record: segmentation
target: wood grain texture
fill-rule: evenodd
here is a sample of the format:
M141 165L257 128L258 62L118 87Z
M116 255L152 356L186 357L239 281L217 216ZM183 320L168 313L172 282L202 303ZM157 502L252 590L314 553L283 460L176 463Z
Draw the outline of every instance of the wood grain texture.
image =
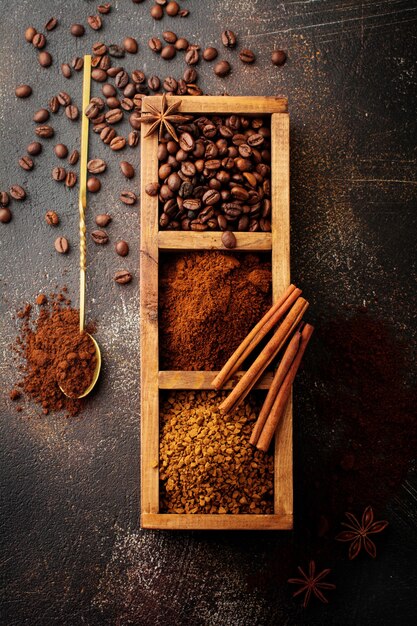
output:
M171 371L165 370L159 372L159 388L162 389L214 389L212 382L218 372L214 371ZM267 371L254 388L259 389L268 389L272 380L272 373ZM244 371L238 371L235 376L224 385L223 389L231 389L243 375Z
M221 240L222 232L201 232L179 231L160 231L158 235L158 243L160 250L166 251L171 250L227 250ZM233 250L241 250L264 251L270 250L272 245L272 237L271 233L257 232L235 232L237 245Z
M149 529L188 530L290 530L293 525L293 516L288 514L282 515L257 515L243 514L239 515L197 514L184 514L180 515L172 514L151 514L143 513L141 517L141 527Z
M274 96L183 96L168 96L168 104L172 104L178 101L182 103L177 111L185 113L216 113L221 114L240 113L258 115L262 114L281 113L286 113L288 110L288 103L287 98ZM142 99L142 111L150 111L148 104L150 104L157 108L160 108L161 96L148 96Z

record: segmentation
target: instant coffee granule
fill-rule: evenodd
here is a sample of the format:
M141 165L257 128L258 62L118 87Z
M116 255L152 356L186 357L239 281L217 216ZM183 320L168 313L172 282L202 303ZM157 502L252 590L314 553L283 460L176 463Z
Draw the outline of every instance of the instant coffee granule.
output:
M271 306L271 263L262 261L258 255L248 253L236 254L210 251L172 255L163 259L160 268L159 328L161 369L176 370L213 370L220 369L255 324Z
M161 490L161 505L164 512L183 513L209 513L230 514L247 513L260 514L273 513L274 460L272 455L258 450L248 443L260 407L254 398L248 399L231 415L221 415L217 407L226 394L212 391L194 392L173 392L161 406L160 470Z
M71 396L80 395L92 381L96 364L94 345L86 333L79 333L79 311L70 307L70 302L63 293L50 295L49 299L42 293L35 299L39 308L37 318L33 319L34 307L28 304L16 314L21 321L20 333L15 342L14 349L23 361L19 368L22 372L23 378L10 393L10 399L14 401L18 400L22 392L36 403L41 405L44 414L64 410L69 417L78 414L82 406L82 400L68 398L59 388L60 383ZM89 327L86 332L93 332L95 328Z

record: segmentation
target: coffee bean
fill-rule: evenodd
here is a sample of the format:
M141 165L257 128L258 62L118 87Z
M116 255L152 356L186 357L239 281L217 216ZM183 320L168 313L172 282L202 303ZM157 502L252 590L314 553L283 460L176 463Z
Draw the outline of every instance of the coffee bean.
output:
M79 158L79 151L75 149L74 149L70 155L68 159L68 161L70 165L74 165L78 162Z
M172 77L170 76L165 78L163 83L163 87L165 91L173 93L176 92L178 85L177 81Z
M38 54L38 61L41 66L46 68L51 66L52 62L52 57L50 53L46 51L43 51Z
M177 15L180 9L179 4L175 1L169 1L165 8L167 15L172 16L172 17Z
M12 214L8 207L0 207L0 223L6 224L10 222L12 218Z
M115 44L111 44L108 48L109 55L114 58L123 58L125 55L125 51L123 47Z
M158 91L160 88L160 80L158 76L150 76L147 82L149 89L151 89L153 91Z
M71 62L71 64L72 68L76 71L80 71L83 67L84 63L84 61L82 57L74 57Z
M61 72L65 78L69 79L72 75L72 73L70 65L67 63L62 63L61 66Z
M101 29L102 27L102 20L100 16L98 15L87 16L87 21L89 25L93 30L97 31Z
M115 136L110 142L110 148L114 151L118 151L124 148L126 144L126 141L124 137L119 136Z
M58 99L57 96L53 96L49 101L48 105L50 112L54 114L57 113L60 107L60 104Z
M184 70L183 79L184 79L186 83L194 83L197 81L198 75L196 69L193 67L189 67Z
M51 126L47 125L40 125L35 128L35 131L36 135L42 138L50 138L54 136L54 130Z
M128 111L132 111L134 108L135 107L134 102L131 98L127 97L124 97L121 102L121 106L123 110Z
M101 184L100 180L96 177L92 176L87 179L87 190L92 193L97 193L101 188Z
M104 230L95 230L91 232L91 236L93 240L96 244L103 245L109 242L109 238L107 234Z
M233 232L229 231L224 231L221 238L222 244L227 248L232 249L230 248L235 248L237 244L236 238Z
M65 180L66 176L66 170L62 167L54 167L52 171L52 178L56 181L61 182Z
M45 215L45 220L48 225L52 226L56 226L59 222L59 218L56 212L52 210L49 210Z
M32 43L35 48L40 49L44 48L46 44L46 37L41 33L36 33L32 39Z
M90 102L87 106L84 112L86 116L90 119L93 119L99 115L99 109L97 105L91 102Z
M129 76L127 72L123 70L116 75L115 80L115 85L120 89L124 88L128 83L129 81Z
M106 163L103 159L97 158L88 161L87 166L88 172L95 174L102 173L106 170Z
M74 187L77 181L77 176L75 172L69 171L66 175L65 183L68 188L70 188Z
M48 31L51 31L55 29L58 24L58 20L54 17L53 17L49 19L45 25L45 29Z
M189 43L187 39L183 37L177 39L174 45L175 45L176 50L181 51L187 50L189 46Z
M68 149L64 144L60 143L54 147L54 151L57 157L62 159L67 157L68 153Z
M123 257L127 256L129 252L129 248L128 243L123 240L121 240L117 242L115 246L115 250L117 254Z
M199 61L199 52L196 48L192 47L186 52L185 58L185 62L189 65L196 65Z
M139 141L139 134L137 130L134 130L130 132L128 136L128 145L131 147L135 147L138 145Z
M148 183L145 188L146 193L150 196L154 196L158 195L159 189L159 183L155 182Z
M24 189L19 185L14 185L9 189L9 193L12 198L18 201L22 201L26 199L26 193Z
M98 226L102 227L106 227L110 223L112 219L110 215L106 214L100 214L96 216L95 221Z
M32 43L34 36L36 35L37 31L34 27L30 26L25 31L25 39L28 43Z
M248 64L253 63L255 60L255 54L249 49L242 49L239 55L241 61Z
M193 96L198 96L203 94L203 91L196 85L192 84L188 84L187 87L187 94Z
M29 171L33 169L34 165L34 163L31 157L25 155L20 158L18 162L21 168L27 171Z
M151 7L150 13L153 19L158 20L162 19L164 14L163 8L157 4L155 4L155 5Z
M132 81L136 84L143 84L146 79L145 73L139 70L135 70L131 72L131 77Z
M30 143L27 147L27 151L29 155L35 156L39 155L42 151L42 145L38 142L35 141Z
M110 109L105 115L106 122L109 124L115 124L119 122L123 119L124 113L123 115L123 110L118 108L113 108L115 109Z
M177 36L174 32L170 31L164 31L162 34L163 39L168 43L171 44L175 44L177 40Z
M103 95L107 98L114 97L116 96L117 92L116 88L112 85L108 83L107 83L102 86L102 91Z
M132 274L126 270L120 270L115 273L114 278L115 282L119 284L124 285L130 283L132 280Z
M218 55L218 50L214 47L208 47L203 51L202 55L204 60L209 61L209 62L215 59Z
M73 24L70 29L71 34L76 37L80 37L84 35L85 31L85 29L83 25L79 24Z
M103 3L105 4L98 5L97 8L98 12L102 14L106 14L110 13L111 9L111 4L109 3Z
M9 195L6 191L1 191L0 194L0 207L4 207L8 206L10 200Z
M28 85L21 85L15 88L15 95L20 98L25 98L29 97L32 93L32 88Z
M174 58L176 54L176 50L174 46L170 44L169 44L165 46L164 46L161 51L161 57L166 60L170 60Z
M130 191L122 191L120 195L120 199L124 204L128 205L132 205L136 203L137 199L137 197L135 193Z
M191 134L187 132L185 132L180 134L179 141L180 148L187 152L193 150L195 146L195 142Z
M126 161L121 161L120 164L120 168L124 176L128 179L130 179L134 177L135 173L133 166L128 162Z
M116 137L116 131L112 128L109 126L105 126L100 133L100 137L105 144L110 144L112 140Z
M123 44L125 51L131 54L136 54L138 50L138 44L136 40L132 37L126 37L123 42Z
M233 31L229 30L226 30L222 33L221 38L222 42L225 47L230 48L234 48L236 45L236 37Z
M65 109L65 113L68 119L72 120L73 121L77 120L79 116L79 112L78 107L72 104L68 105Z
M156 37L153 37L148 40L148 46L152 51L156 53L160 53L162 49L162 45L163 45L160 39Z
M107 75L106 71L99 68L94 68L91 73L91 75L92 79L96 82L105 82L107 79Z
M54 245L55 249L58 253L65 254L69 251L69 244L68 240L64 237L60 236L55 241Z
M220 61L215 65L214 70L215 74L220 77L224 77L228 75L229 74L231 70L231 66L230 65L227 61L223 60L221 61Z
M181 9L178 13L179 16L183 18L187 17L189 14L190 13L188 9Z
M33 121L37 123L43 123L47 121L49 119L50 115L48 110L43 108L35 112L33 116Z
M271 60L273 64L277 66L281 66L285 64L287 57L285 51L281 50L274 50L271 55Z

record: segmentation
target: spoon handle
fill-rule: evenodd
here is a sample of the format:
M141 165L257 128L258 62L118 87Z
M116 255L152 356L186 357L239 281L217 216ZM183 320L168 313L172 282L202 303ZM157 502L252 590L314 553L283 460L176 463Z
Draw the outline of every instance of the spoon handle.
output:
M90 98L91 78L91 55L84 55L83 78L82 103L81 145L80 172L79 201L79 224L80 246L80 333L84 330L85 318L85 298L86 276L86 236L85 213L87 205L87 192L86 188L87 178L88 140L89 118L85 115L85 111L89 103Z

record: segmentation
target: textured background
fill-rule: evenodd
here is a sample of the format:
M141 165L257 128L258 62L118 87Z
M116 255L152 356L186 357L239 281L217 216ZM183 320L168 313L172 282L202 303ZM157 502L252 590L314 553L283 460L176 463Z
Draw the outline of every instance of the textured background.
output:
M333 625L409 624L416 621L414 556L417 482L412 460L416 427L411 420L412 353L415 348L414 235L416 230L415 121L417 8L412 0L304 0L280 2L273 0L182 0L192 15L155 22L148 16L150 1L135 6L128 0L116 0L100 34L89 30L82 39L71 38L67 28L95 11L95 2L0 0L0 189L19 182L28 190L28 201L12 204L14 219L8 226L0 225L1 274L0 361L1 406L3 546L0 563L3 586L2 623L9 626L101 624L184 625L326 624ZM38 293L66 284L77 302L77 193L51 181L50 171L56 163L49 140L33 172L26 173L15 164L33 136L32 112L63 88L81 105L81 74L68 81L59 73L59 64L89 51L93 42L120 43L127 34L140 40L139 55L126 59L126 67L160 75L182 75L183 56L168 64L148 51L146 40L168 28L204 45L218 44L221 30L233 28L243 47L251 47L259 58L253 67L242 66L235 51L220 51L233 65L233 74L223 81L214 76L209 64L201 65L200 84L206 93L288 95L291 115L292 279L306 291L317 331L295 388L295 531L291 533L158 533L139 530L139 474L138 209L123 206L117 198L123 188L137 189L139 176L126 185L117 169L119 160L93 135L90 156L104 156L110 164L100 193L90 198L89 226L95 213L108 210L115 218L108 231L113 241L123 236L132 248L127 260L117 258L112 248L89 245L88 317L98 320L97 337L103 349L104 371L99 387L80 418L41 417L30 404L17 416L6 394L17 375L8 347L16 333L13 311ZM349 563L346 545L333 541L346 507L359 514L366 504L374 505L379 517L391 521L385 535L377 536L378 556L375 562L365 555ZM320 567L331 566L336 587L328 607L315 603L305 612L292 597L286 579L313 557ZM35 50L23 40L24 29L31 24L40 30L52 14L60 19L60 26L47 37L54 64L48 71L38 67ZM56 209L62 218L59 233L69 237L73 249L69 256L56 255L52 244L57 232L46 226L43 216L47 209ZM78 145L79 129L60 114L53 121L57 139L72 148ZM365 355L376 347L392 361L387 373L368 363ZM136 273L132 285L122 288L111 281L114 271L124 267ZM274 45L288 50L289 60L283 68L272 67L269 58ZM30 101L15 100L13 87L26 81L35 88ZM122 155L139 166L138 151L128 150ZM351 347L362 357L355 366L346 355Z

